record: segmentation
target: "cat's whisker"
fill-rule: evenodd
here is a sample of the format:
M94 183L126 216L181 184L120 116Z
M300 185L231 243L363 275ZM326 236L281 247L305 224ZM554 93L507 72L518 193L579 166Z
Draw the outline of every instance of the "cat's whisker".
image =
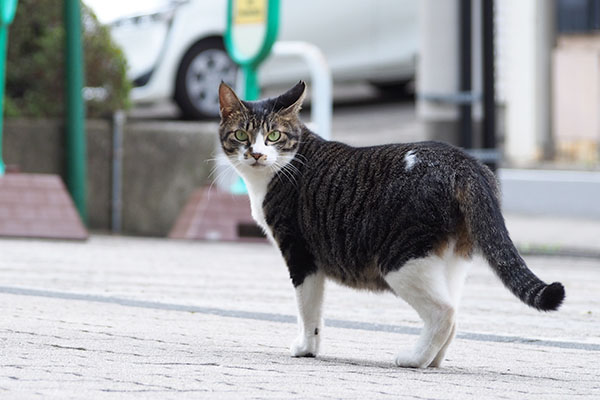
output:
M235 173L235 171L231 168L227 168L220 171L219 172L215 177L213 180L213 183L218 183L224 178L228 175Z
M275 164L273 164L273 170L275 174L276 178L277 176L280 180L282 176L286 178L288 181L292 182L286 171L284 171L283 167L279 165Z
M212 176L223 168L223 169L228 170L233 170L232 166L233 162L232 160L230 163L220 163L222 164L217 163L212 167L210 172L207 178L210 179L211 179Z
M288 168L296 173L301 174L302 174L302 171L297 167L290 162L288 162L285 166L285 168Z
M231 168L225 165L219 165L217 164L212 167L210 172L207 178L210 179L211 179L211 177L219 171L220 171L220 168Z
M281 175L285 176L287 180L297 188L298 183L297 180L292 171L288 170L287 167L290 164L282 164L277 161L273 164L273 165L277 167L279 169L275 172L281 172ZM276 174L277 177L280 174Z
M293 159L288 162L291 164L295 161L296 162L300 165L304 167L305 165L306 167L306 163L305 163L301 161L296 159Z
M282 169L286 172L285 173L289 178L291 183L298 189L298 181L295 175L291 172L285 168Z
M210 196L212 189L214 185L219 183L219 181L223 180L228 175L235 174L235 170L231 167L227 167L229 168L225 168L219 172L217 176L214 178L209 186L208 191L208 195Z
M230 156L220 153L215 155L215 157L206 159L205 162L214 162L215 164L211 169L210 174L209 172L208 179L209 179L222 167L231 168L231 165L235 160Z
M286 177L291 184L296 188L298 188L298 186L297 182L294 177L289 174L289 172L282 170L282 175Z
M283 183L281 176L278 173L277 167L274 165L272 165L268 167L270 171L274 176L275 177L277 178L279 182Z
M297 183L291 179L287 172L283 170L284 168L279 165L277 164L279 163L273 163L269 168L272 172L279 182L283 183L282 177L285 177L289 183L290 182L296 189L297 187Z
M297 152L296 152L292 158L299 157L297 158L302 158L304 163L308 161L307 157L302 154L301 154ZM299 159L298 161L300 161Z
M296 182L297 184L297 175L298 175L302 176L303 172L295 166L290 163L287 163L281 167L285 172L283 173L287 173L293 177L295 183Z
M289 161L290 164L295 162L296 163L302 166L307 166L308 164L304 161L298 158L292 157Z
M286 165L281 168L282 173L289 177L294 183L295 184L297 185L297 177L295 176L295 172L292 170Z

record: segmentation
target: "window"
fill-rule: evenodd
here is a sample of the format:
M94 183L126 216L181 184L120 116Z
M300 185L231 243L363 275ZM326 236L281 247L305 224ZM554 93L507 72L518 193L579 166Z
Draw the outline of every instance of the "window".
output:
M595 31L600 31L600 0L557 0L557 28L559 33L589 33Z

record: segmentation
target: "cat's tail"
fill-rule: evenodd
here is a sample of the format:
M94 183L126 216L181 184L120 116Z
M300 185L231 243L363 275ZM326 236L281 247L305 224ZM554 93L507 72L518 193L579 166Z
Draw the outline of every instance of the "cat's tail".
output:
M504 285L524 303L541 311L549 311L558 309L565 297L565 291L563 285L557 282L548 285L538 278L527 266L510 238L501 212L496 178L488 168L474 163L468 163L457 173L455 191L461 212L464 216L470 236L475 246L479 248Z

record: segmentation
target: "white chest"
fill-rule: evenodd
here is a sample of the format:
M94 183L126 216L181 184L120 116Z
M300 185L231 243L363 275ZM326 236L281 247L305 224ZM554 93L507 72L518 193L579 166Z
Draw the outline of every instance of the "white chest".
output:
M272 235L272 232L266 221L264 213L263 204L267 192L268 184L271 179L249 179L245 177L245 181L247 186L251 205L251 214L256 223L262 228L270 241L274 243L274 239Z

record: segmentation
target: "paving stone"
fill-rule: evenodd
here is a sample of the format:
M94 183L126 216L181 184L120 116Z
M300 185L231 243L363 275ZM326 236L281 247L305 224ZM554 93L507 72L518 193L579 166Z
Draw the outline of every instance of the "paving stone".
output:
M417 328L421 326L415 313L393 296L357 292L331 284L327 286L326 313L330 325L324 331L322 354L316 359L290 358L287 348L295 335L293 290L278 252L269 245L197 242L102 236L92 236L87 243L0 239L0 312L4 317L0 330L0 399L118 399L127 398L170 399L192 398L295 399L325 398L346 399L453 399L462 398L555 399L600 397L600 372L596 364L600 353L599 323L600 303L596 293L600 283L600 260L528 257L531 267L546 280L561 280L567 288L567 302L558 313L539 313L529 309L514 299L485 265L473 265L459 316L461 336L451 345L445 365L440 369L409 370L393 367L393 354L400 348L414 343L417 335L384 331L386 326ZM502 343L503 338L518 337L521 341ZM489 335L478 339L476 334Z

